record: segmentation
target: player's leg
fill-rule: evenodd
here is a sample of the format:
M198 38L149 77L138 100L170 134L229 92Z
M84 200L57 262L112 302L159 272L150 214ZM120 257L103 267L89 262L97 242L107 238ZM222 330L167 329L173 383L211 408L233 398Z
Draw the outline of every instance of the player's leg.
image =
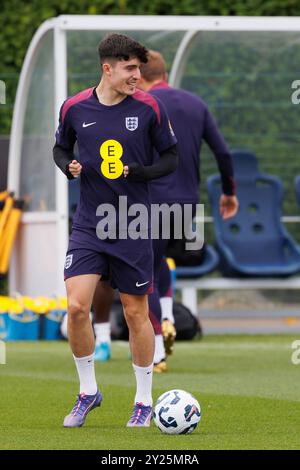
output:
M104 362L110 359L111 355L111 337L110 320L109 318L114 296L114 291L108 282L101 281L97 284L93 299L94 327L96 344L95 349L95 361L99 361Z
M136 379L136 393L134 403L135 403L132 415L127 425L128 427L149 426L152 414L152 377L153 373L154 339L154 331L148 315L148 299L147 295L132 295L124 293L120 295L125 317L129 331L129 340L133 363L133 367Z
M148 313L148 295L135 295L120 293L120 296L124 311L126 321L129 331L129 341L132 358L135 364L141 367L147 367L152 364L154 355L154 334L153 327L150 321Z
M67 293L68 305L68 337L79 377L80 386L78 398L70 414L64 418L64 427L78 427L83 425L88 412L101 404L102 396L98 389L95 376L94 357L94 351L95 347L94 334L90 318L90 310L95 289L99 281L101 275L107 275L108 269L107 259L102 255L92 249L85 249L74 247L76 243L70 242L64 273Z
M129 338L131 353L136 380L137 387L134 408L132 415L127 425L131 427L134 426L149 426L152 414L152 383L154 348L154 332L149 317L148 294L153 290L153 256L152 243L150 238L144 239L129 239L118 241L118 250L112 246L112 256L109 258L113 285L119 289L120 295L125 317L129 331Z
M91 305L95 288L99 280L99 275L92 274L74 276L67 279L66 284L68 303L68 337L79 377L80 387L78 398L70 414L65 417L64 422L64 427L79 427L83 425L88 412L100 405L102 398L101 394L98 390L95 374L94 361L94 335L89 315Z
M93 354L95 341L91 322L89 316L90 309L92 302L94 292L100 278L100 276L96 274L88 274L84 275L80 275L66 279L66 285L68 304L68 339L74 356L79 358Z

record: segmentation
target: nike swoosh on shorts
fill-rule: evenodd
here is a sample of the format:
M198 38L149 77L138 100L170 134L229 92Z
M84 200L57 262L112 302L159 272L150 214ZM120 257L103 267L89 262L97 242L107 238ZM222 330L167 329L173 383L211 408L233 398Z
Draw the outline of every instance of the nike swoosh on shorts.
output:
M140 283L136 282L136 287L140 287L145 285L149 283L149 281L139 284Z
M89 127L90 126L96 124L96 122L89 123L85 123L85 121L82 125L83 128Z

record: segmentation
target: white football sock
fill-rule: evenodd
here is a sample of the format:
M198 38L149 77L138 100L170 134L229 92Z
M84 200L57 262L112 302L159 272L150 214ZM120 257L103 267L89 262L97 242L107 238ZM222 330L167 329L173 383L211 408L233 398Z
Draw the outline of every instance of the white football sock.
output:
M160 300L161 307L162 313L162 320L164 320L166 319L170 321L174 324L175 322L173 314L173 298L171 297L161 297Z
M137 366L133 364L133 368L135 373L136 379L136 384L137 386L135 398L135 403L142 403L146 406L152 406L152 385L153 367L153 363L147 367L143 367Z
M106 322L104 323L94 323L94 329L96 338L95 339L96 346L97 346L101 343L111 343L111 327L110 322Z
M165 357L166 356L164 346L163 340L163 336L161 335L155 335L155 345L154 360L154 364L157 364L162 361Z
M93 355L77 358L73 355L75 362L80 382L80 393L84 393L87 395L95 395L98 389L95 376L94 357L94 353Z

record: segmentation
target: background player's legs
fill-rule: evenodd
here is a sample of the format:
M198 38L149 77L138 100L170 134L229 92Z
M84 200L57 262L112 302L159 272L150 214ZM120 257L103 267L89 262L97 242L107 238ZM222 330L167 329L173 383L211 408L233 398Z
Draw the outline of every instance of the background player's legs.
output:
M152 244L154 257L153 269L154 275L154 289L153 293L149 295L149 309L150 319L153 325L155 333L155 340L154 371L159 373L166 371L166 361L165 363L166 355L164 349L163 343L163 339L161 327L162 315L161 306L159 300L159 290L158 292L159 276L161 262L163 258L169 241L161 238L159 239L152 240Z
M161 268L159 272L159 277L158 288L160 299L162 320L170 320L173 324L175 323L173 313L173 300L172 283L172 279L171 272L168 265L166 258L163 258L161 264Z
M149 314L150 320L153 326L155 335L155 342L154 365L154 372L164 372L166 369L166 363L162 364L159 368L160 363L165 362L166 356L163 342L161 322L161 309L159 296L158 291L156 285L154 287L154 292L148 297L149 303Z
M101 281L97 284L93 299L94 326L96 346L95 351L95 361L106 361L110 359L111 353L111 340L110 317L110 313L114 296L114 291L108 282Z
M152 383L153 360L154 354L154 331L148 315L148 295L132 295L120 293L120 296L124 311L125 318L129 329L129 340L133 363L133 367L135 372L137 385L137 390L135 398L135 403L142 403L146 406L152 406L152 393L151 395Z
M163 258L159 272L158 291L159 291L160 299L162 322L162 333L164 341L164 345L166 354L169 355L173 353L173 347L176 336L176 330L174 324L175 323L173 313L173 303L172 280L171 273L167 262L165 258Z
M80 393L84 393L88 395L94 395L97 391L94 368L94 362L93 358L95 345L93 329L89 315L91 305L95 289L100 277L99 275L91 274L86 275L81 275L72 277L66 280L66 285L68 301L68 337L71 349L73 354L80 380Z

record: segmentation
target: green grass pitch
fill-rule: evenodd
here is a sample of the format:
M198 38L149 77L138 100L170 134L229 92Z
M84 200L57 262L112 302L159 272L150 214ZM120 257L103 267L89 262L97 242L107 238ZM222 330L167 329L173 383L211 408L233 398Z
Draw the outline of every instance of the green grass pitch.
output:
M1 402L0 407L0 449L86 449L129 450L133 449L154 450L251 449L300 449L300 367L291 363L291 343L298 337L290 336L217 336L205 338L201 341L177 342L174 356L169 359L170 372L154 376L154 399L167 390L181 388L193 393L200 402L202 410L202 420L193 434L180 436L162 434L152 422L151 428L129 429L125 427L131 411L135 385L126 343L113 343L113 358L110 362L96 365L98 383L104 395L102 406L89 414L84 427L77 429L63 429L62 424L63 418L72 408L78 389L76 373L67 342L31 342L7 343L7 365L0 365Z

